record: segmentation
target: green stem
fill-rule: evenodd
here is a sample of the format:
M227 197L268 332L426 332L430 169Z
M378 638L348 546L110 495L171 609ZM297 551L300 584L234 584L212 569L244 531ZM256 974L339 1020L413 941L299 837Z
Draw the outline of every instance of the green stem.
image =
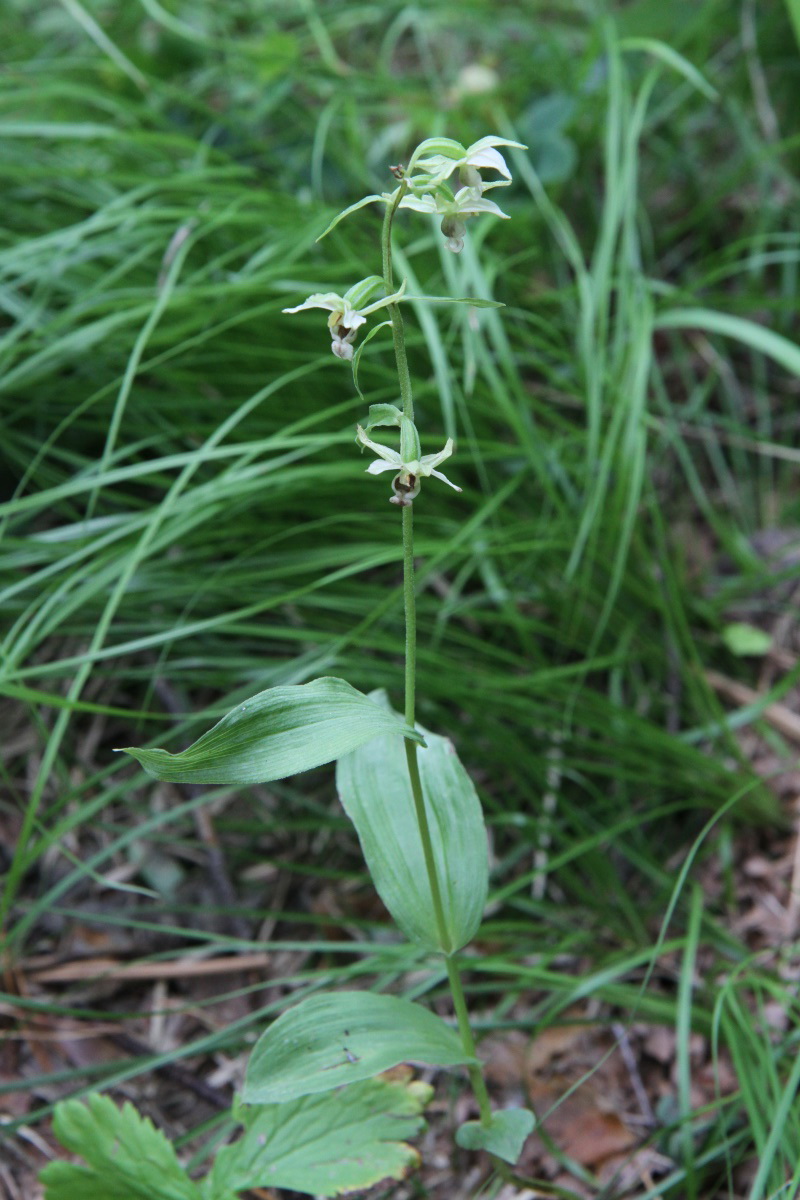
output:
M405 739L406 756L416 817L420 835L439 939L445 953L449 953L452 944L447 926L422 785L419 770L416 741ZM411 728L415 726L416 625L414 582L413 535L413 507L409 504L402 509L404 576L404 601L406 634L405 651L405 721Z
M472 1059L477 1057L474 1037L472 1032L462 983L455 955L448 955L445 960L463 1048ZM480 1066L476 1065L468 1068L471 1085L479 1106L481 1124L488 1125L491 1119L491 1107L488 1093Z
M462 1044L466 1055L473 1059L477 1057L463 988L447 925L418 763L416 742L406 739L405 748L413 799L439 939L444 952L448 976ZM409 503L402 510L404 612L405 616L405 722L415 728L416 663L416 613L414 567L413 506ZM412 387L406 352L402 317L398 303L387 306L392 325L395 354L404 415L413 421L414 415ZM388 296L394 292L391 245L392 223L399 204L407 189L407 183L402 181L391 204L387 205L381 241L384 286ZM481 1122L486 1126L491 1120L490 1100L480 1066L475 1065L468 1068L471 1085L479 1106Z
M399 304L394 303L386 307L391 321L394 347L404 416L414 421L413 395L405 344L403 320ZM391 243L392 223L400 202L408 187L407 182L403 180L396 192L392 203L387 205L383 224L381 242L384 287L387 295L392 295L395 291L393 275Z

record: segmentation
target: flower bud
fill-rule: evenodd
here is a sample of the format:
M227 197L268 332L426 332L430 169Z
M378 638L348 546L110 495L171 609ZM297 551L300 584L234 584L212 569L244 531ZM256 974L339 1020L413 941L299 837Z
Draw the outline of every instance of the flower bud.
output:
M441 231L447 239L446 244L448 249L455 253L460 253L464 245L464 236L466 232L466 224L456 216L452 215L446 215L441 222Z
M473 165L465 164L460 167L459 175L462 186L476 188L482 192L483 181L479 171Z

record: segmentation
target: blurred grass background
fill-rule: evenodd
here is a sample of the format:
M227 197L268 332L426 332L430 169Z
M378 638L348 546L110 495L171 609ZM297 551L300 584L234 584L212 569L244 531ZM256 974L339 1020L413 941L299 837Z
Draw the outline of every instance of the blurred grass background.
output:
M399 520L353 446L353 425L365 412L345 366L332 358L320 314L281 315L313 290L342 290L378 268L378 214L366 209L314 243L337 209L389 186L388 167L434 133L472 142L490 131L528 143L509 157L516 181L501 197L512 221L475 223L462 257L449 257L434 226L404 219L396 272L417 289L497 298L504 309L420 308L407 320L423 451L456 437L452 472L464 495L429 485L418 503L420 721L452 737L479 786L492 834L495 896L471 991L489 1029L521 1022L513 1003L525 998L525 1028L542 1028L588 996L608 1014L711 1033L739 1054L738 1088L704 1115L703 1136L683 1136L679 1165L660 1195L697 1196L748 1155L763 1163L751 1194L767 1197L797 1178L800 1142L793 1104L797 1029L766 1029L751 997L775 996L797 1017L789 940L764 957L734 930L736 839L782 828L791 817L779 784L796 754L790 735L763 714L795 688L798 542L798 52L788 8L703 0L693 4L443 3L100 2L11 0L0 19L7 64L0 81L4 229L0 234L2 481L3 918L9 964L65 949L76 928L137 931L136 954L263 947L301 950L302 968L274 981L277 997L170 1055L231 1048L286 1002L281 986L322 987L364 976L377 987L402 982L414 961L373 907L357 847L325 771L241 796L188 794L147 781L111 750L144 741L179 749L246 694L328 673L400 697L402 640ZM368 404L397 398L390 344L377 338L363 357L359 381ZM650 973L667 944L681 962L704 962L694 986L649 987ZM147 1057L130 1066L84 1065L58 1075L73 1089L152 1068ZM688 1057L670 1127L694 1132ZM743 623L766 635L759 656L743 656L730 629ZM720 880L700 914L691 881ZM224 870L208 879L205 859L221 845ZM55 1000L22 999L32 1011L54 1013ZM750 689L731 711L731 681ZM335 941L343 921L357 945ZM85 1016L79 995L62 1011Z

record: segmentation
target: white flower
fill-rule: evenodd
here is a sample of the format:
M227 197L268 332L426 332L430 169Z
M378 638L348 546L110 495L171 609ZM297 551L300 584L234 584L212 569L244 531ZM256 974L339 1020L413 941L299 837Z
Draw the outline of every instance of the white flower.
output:
M511 181L511 174L503 157L494 147L501 146L524 149L524 145L512 140L488 135L466 148L459 143L446 139L430 139L420 144L412 157L409 167L409 175L413 167L419 167L431 177L428 186L434 186L446 180L457 168L460 172L462 183L485 190L492 187L508 185ZM497 171L504 179L489 183L483 182L479 169L489 169Z
M463 248L466 229L465 220L470 217L482 212L487 212L499 217L508 219L508 214L504 213L495 202L482 197L480 187L462 187L454 196L441 184L439 190L434 194L427 193L421 196L407 195L400 201L400 207L410 208L414 211L442 215L441 229L447 240L446 245L453 253L459 253Z
M369 304L364 303L382 289L383 281L380 276L370 276L353 286L342 296L335 293L314 293L298 306L282 309L284 313L292 314L308 309L318 308L329 311L328 325L332 340L332 350L335 356L344 360L353 360L353 342L359 329L365 322L368 315L399 300L405 294L406 280L398 292Z
M390 502L404 506L409 505L419 492L421 478L436 477L458 492L462 490L436 468L453 453L453 439L448 438L444 448L436 454L420 456L419 438L412 422L404 420L401 426L401 448L404 454L372 440L361 426L357 426L357 441L380 456L367 467L367 472L374 475L393 470L397 474L393 482L394 495Z

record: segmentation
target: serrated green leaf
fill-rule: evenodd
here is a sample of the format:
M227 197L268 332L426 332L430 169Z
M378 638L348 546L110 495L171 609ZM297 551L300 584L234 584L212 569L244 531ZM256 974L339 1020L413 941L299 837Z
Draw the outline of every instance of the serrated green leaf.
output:
M309 1096L285 1104L241 1106L237 1114L246 1127L242 1138L219 1151L205 1188L208 1200L222 1200L231 1193L256 1188L284 1188L327 1197L370 1186L386 1178L401 1179L420 1161L417 1152L402 1140L416 1135L425 1127L421 1114L433 1091L428 1084L400 1080L368 1079L333 1093Z
M378 735L402 735L419 738L398 719L341 679L325 677L303 685L290 685L269 689L240 704L185 751L175 754L162 749L125 748L154 778L170 782L225 785L245 785L283 778L332 761Z
M493 1113L489 1125L484 1125L477 1121L471 1121L460 1126L456 1133L456 1143L464 1149L475 1150L483 1149L513 1165L518 1162L525 1141L535 1126L535 1116L530 1110L519 1108L510 1108Z
M352 213L371 203L378 202L387 203L386 197L376 194L372 194L351 205L337 215L324 231L315 241L319 242L326 236L337 226L339 222Z
M406 936L427 948L449 953L465 945L475 934L481 922L488 888L488 850L481 805L473 785L448 738L425 734L426 748L417 755L427 809L449 943L442 947L435 916L413 800L404 745L383 736L339 759L336 774L338 792L345 811L354 823L376 890Z
M448 1066L476 1063L464 1051L456 1031L433 1013L419 1005L394 996L357 991L315 994L281 1015L257 1041L248 1064L243 1094L245 1103L273 1104L327 1091L374 1076L403 1062Z
M65 1163L53 1163L44 1168L40 1176L45 1185L45 1200L203 1200L200 1188L186 1175L170 1142L147 1118L143 1118L129 1102L118 1108L107 1096L91 1095L86 1101L66 1100L56 1105L53 1122L54 1133L65 1148L82 1157L89 1166L83 1167Z

